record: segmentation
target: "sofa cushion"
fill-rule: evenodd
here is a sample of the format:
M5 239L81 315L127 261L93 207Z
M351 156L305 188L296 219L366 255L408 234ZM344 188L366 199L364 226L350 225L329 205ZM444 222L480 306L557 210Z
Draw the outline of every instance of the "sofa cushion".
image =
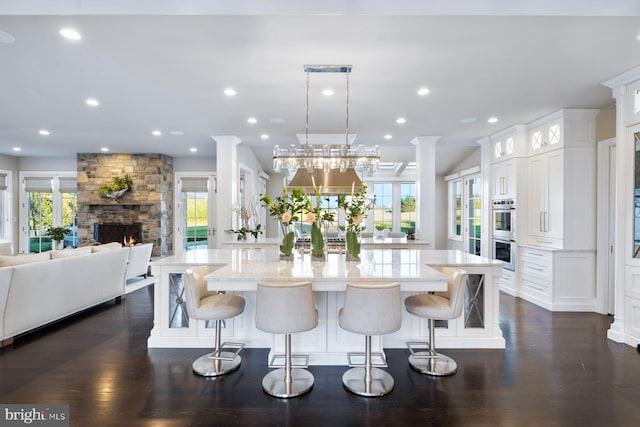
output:
M11 256L0 256L0 267L17 265L35 262L49 260L51 259L50 252L41 252L43 253L27 254L23 254Z
M122 248L122 244L121 244L117 242L110 242L112 243L103 244L96 246L90 246L92 253L95 253L107 251L115 249L119 249Z
M72 249L57 250L51 251L51 259L56 259L69 257L81 255L92 254L91 247L86 247L82 248Z

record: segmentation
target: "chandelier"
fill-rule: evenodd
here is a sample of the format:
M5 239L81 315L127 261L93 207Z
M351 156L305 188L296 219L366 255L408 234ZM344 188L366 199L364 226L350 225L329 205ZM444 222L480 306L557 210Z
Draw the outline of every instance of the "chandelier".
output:
M323 187L323 193L340 193L349 192L355 187L362 188L362 184L356 172L361 174L374 172L377 168L380 159L378 146L351 145L352 139L349 133L349 74L352 69L352 65L305 65L304 69L306 73L306 125L304 143L300 145L292 144L287 148L274 147L273 155L275 172L280 173L284 168L290 172L297 171L289 186L299 186L308 191L313 180ZM346 117L345 144L310 144L309 139L309 82L311 73L344 73L346 77Z

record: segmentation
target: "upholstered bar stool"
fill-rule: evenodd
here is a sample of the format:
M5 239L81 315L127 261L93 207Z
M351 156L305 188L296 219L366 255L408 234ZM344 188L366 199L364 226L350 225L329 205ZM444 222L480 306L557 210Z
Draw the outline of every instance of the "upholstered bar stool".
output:
M318 313L315 306L311 282L288 282L274 283L258 283L257 287L256 308L256 327L265 332L276 334L284 334L285 342L284 367L271 371L263 378L262 385L264 391L273 396L281 398L289 398L298 396L310 390L314 383L314 377L306 368L308 364L306 356L293 356L291 352L291 334L308 331L316 327L318 323ZM304 363L293 365L293 357L304 357ZM276 367L273 361L282 355L274 355L269 364L270 368Z
M207 266L188 268L183 275L187 312L190 318L199 320L216 321L215 347L213 352L204 355L195 360L192 365L194 373L207 377L219 376L230 372L238 368L241 362L241 358L238 354L245 344L226 342L221 344L221 321L237 316L244 311L245 301L243 297L212 291L208 291L205 276L210 272Z
M426 318L428 322L429 342L407 342L411 355L408 360L411 366L422 373L434 376L443 376L455 373L457 369L457 364L453 359L443 354L436 352L435 341L435 320L446 320L455 319L461 316L464 302L464 292L468 278L467 273L463 270L452 268L442 268L442 272L450 277L448 281L448 290L444 292L439 292L432 294L422 294L410 296L405 299L405 307L408 312L422 318ZM426 347L428 351L416 351L421 347Z
M387 367L386 359L380 353L383 363L379 364L372 364L371 341L371 335L383 335L397 331L401 326L401 310L400 283L383 284L375 283L359 283L357 284L347 284L344 305L339 312L339 325L345 330L365 336L365 353L352 353L348 354L350 369L343 374L343 384L346 389L356 394L368 397L385 395L393 389L394 381L392 376L379 367ZM364 365L352 363L352 358L357 356L364 356Z

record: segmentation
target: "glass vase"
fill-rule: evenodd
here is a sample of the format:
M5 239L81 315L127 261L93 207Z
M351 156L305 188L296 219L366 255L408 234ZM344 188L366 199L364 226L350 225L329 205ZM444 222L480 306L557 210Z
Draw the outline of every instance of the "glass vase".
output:
M292 223L281 223L281 225L283 236L279 248L280 252L279 256L280 260L285 261L293 261L294 257L293 252L295 245L295 225Z
M360 234L352 231L346 231L346 261L360 261L360 253L361 249L360 238Z
M324 235L322 231L320 223L316 222L313 222L311 228L311 257L312 261L326 261L326 254L325 249L326 247Z

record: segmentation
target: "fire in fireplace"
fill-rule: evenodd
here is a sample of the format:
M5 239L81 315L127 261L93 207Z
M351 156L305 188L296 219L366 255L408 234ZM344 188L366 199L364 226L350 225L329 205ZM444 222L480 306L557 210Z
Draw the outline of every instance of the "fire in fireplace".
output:
M125 224L109 223L102 224L94 223L94 240L101 243L119 242L126 246L131 246L137 243L142 243L142 223Z

